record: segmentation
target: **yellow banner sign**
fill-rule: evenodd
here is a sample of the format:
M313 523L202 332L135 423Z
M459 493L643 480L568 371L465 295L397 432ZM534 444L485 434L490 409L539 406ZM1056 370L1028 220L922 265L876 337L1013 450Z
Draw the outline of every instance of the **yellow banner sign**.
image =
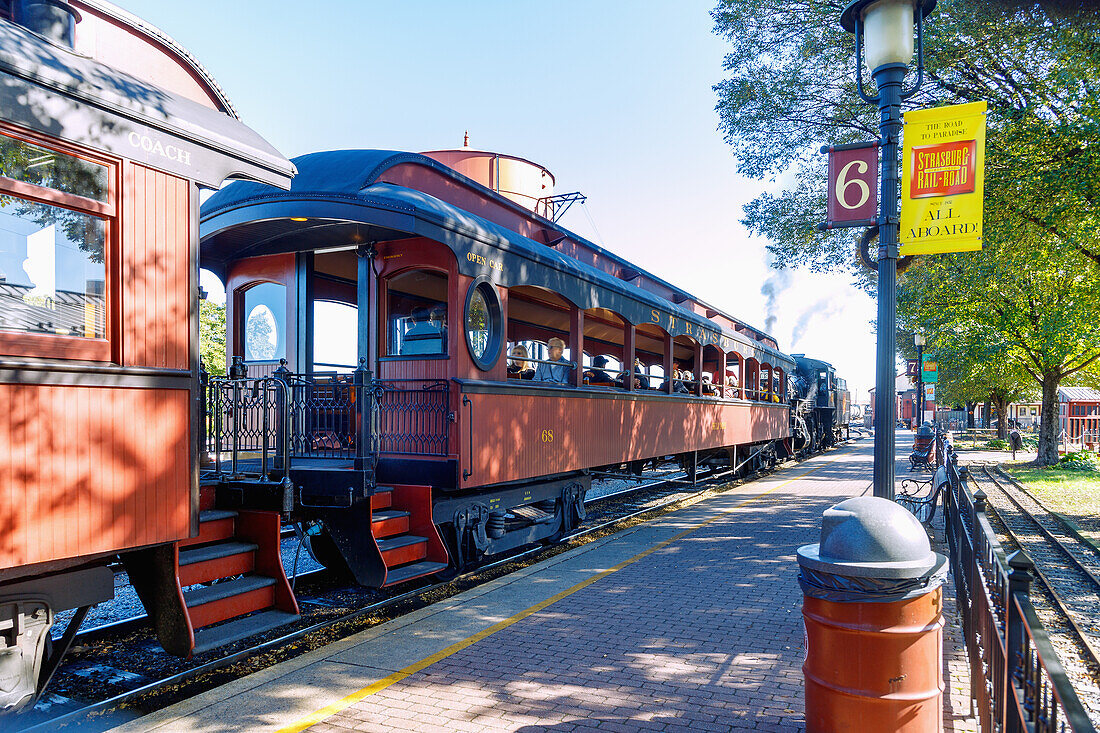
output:
M902 201L900 227L900 255L912 255L981 250L982 242L986 102L967 104L911 111L904 114L904 140L902 166Z

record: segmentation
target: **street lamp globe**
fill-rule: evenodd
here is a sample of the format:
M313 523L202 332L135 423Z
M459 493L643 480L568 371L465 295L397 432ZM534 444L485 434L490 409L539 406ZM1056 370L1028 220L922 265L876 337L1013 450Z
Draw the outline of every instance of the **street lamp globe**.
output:
M880 0L867 7L863 14L865 61L868 71L872 72L879 67L891 63L909 64L913 57L914 47L913 32L914 26L913 3L909 0Z
M914 345L918 347L922 347L926 344L925 337L921 334L914 334Z
M859 34L864 51L864 60L867 70L873 74L875 70L888 64L908 65L912 60L914 52L914 20L927 16L935 7L936 0L852 0L842 13L841 24L847 31Z

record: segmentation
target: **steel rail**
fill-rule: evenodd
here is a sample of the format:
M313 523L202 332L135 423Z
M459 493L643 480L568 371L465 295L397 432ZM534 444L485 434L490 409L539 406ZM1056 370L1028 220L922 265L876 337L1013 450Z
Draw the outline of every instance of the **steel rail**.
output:
M1028 497L1046 512L1068 533L1100 557L1100 548L1094 542L1083 536L1080 530L1059 513L1055 512L1048 507L1036 496L1021 483L998 466L995 471L1016 490Z
M1037 562L1034 567L1036 576L1047 592L1056 608L1068 623L1081 647L1084 651L1084 655L1095 668L1100 668L1100 651L1090 638L1090 634L1083 629L1061 595L1055 589L1053 583ZM1001 518L1001 524L1004 530L1017 546L1021 548L1026 547L1016 532ZM992 475L986 466L982 466L983 473L987 476L990 482L1000 490L1003 495L1012 500L1012 498ZM1017 504L1020 511L1026 518L1031 520L1037 526L1041 525L1025 510ZM1055 540L1056 546L1065 554L1071 554ZM1086 575L1095 582L1095 577L1090 573Z
M642 515L657 512L675 505L688 502L712 490L715 482L738 470L739 466L723 472L711 474L704 478L699 490L686 496L677 496L666 501L563 536L551 546L538 546L479 567L446 581L430 584L355 610L336 618L319 622L170 676L24 729L20 733L43 733L98 713L105 712L144 695L182 683L206 673L224 668L251 656L283 647L310 634L390 608L403 602L427 595L436 590L462 580L467 580L495 569L528 559L532 559L556 549L563 544L623 523ZM608 497L597 497L594 502L603 501ZM639 491L640 487L633 487L633 491ZM619 496L624 492L619 492L611 496Z
M983 471L993 482L1006 498L1039 529L1040 533L1066 555L1077 568L1088 577L1096 589L1100 593L1100 578L1079 559L1072 551L1069 546L1046 528L1030 510L1026 509L1020 501L1008 491L986 466L983 466ZM1090 554L1097 554L1091 545L1086 544L1087 550ZM1037 502L1040 507L1049 514L1054 514L1041 504ZM1075 538L1079 543L1080 541L1076 536Z

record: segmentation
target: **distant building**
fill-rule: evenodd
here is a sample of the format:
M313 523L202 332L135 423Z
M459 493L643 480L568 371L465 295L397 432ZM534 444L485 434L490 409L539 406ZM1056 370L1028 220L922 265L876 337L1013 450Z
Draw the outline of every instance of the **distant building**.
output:
M1094 447L1100 445L1100 391L1082 387L1061 387L1059 391L1060 432L1065 434L1066 441L1085 444Z
M1019 427L1026 428L1038 427L1041 417L1041 403L1037 402L1022 402L1020 403L1012 403L1007 407L1009 421L1014 421Z

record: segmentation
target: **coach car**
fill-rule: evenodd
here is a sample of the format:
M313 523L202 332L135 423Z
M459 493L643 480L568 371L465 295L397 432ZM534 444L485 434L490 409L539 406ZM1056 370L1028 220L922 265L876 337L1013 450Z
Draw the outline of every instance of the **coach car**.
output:
M200 524L195 436L198 388L197 324L199 187L217 188L230 176L286 186L294 170L289 162L241 122L220 89L191 56L168 36L104 1L0 1L0 713L25 706L40 694L90 606L114 595L112 564L125 555L144 598L157 593L141 572L191 538ZM60 640L49 643L56 613L77 608Z

